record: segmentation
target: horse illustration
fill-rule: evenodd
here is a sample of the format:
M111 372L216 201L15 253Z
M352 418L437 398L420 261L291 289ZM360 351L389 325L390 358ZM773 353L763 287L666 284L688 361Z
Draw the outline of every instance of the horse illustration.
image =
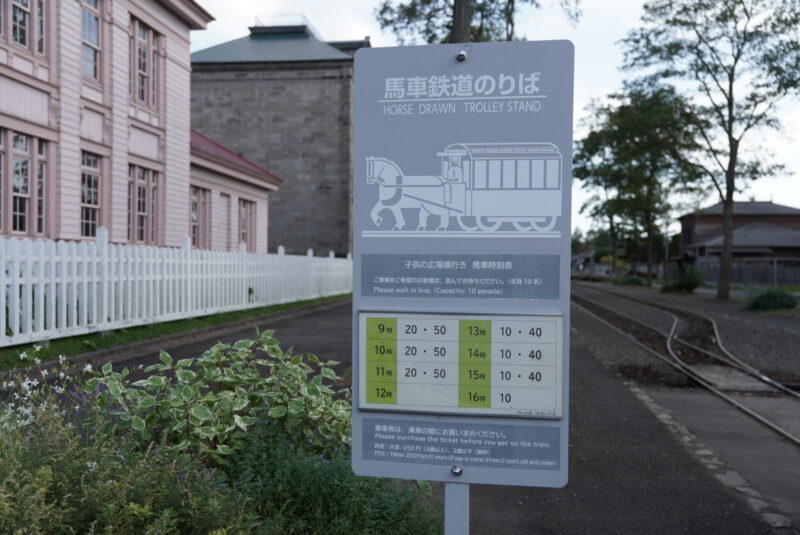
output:
M458 211L446 206L450 201L451 188L448 180L440 176L405 176L397 164L385 158L379 157L367 157L367 183L377 183L379 187L379 199L369 214L376 226L382 225L383 218L380 214L384 209L388 209L396 220L392 230L401 230L405 228L406 222L401 209L419 208L418 232L426 230L429 215L439 216L438 232L446 230L451 213Z

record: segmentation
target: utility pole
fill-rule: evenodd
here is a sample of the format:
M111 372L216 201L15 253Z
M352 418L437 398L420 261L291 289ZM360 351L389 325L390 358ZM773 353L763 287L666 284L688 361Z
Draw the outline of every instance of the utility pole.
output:
M451 36L451 42L455 43L466 42L470 42L470 24L472 16L472 0L454 0L453 15L453 26Z

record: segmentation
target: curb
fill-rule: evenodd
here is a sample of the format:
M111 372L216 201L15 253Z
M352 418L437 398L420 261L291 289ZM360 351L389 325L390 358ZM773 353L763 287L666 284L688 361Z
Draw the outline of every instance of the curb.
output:
M663 423L690 455L707 469L721 484L740 496L755 513L777 533L789 535L800 534L790 517L783 512L777 504L772 503L754 488L750 484L743 476L718 459L712 450L698 439L689 429L674 418L671 413L658 404L645 390L632 381L622 381L646 408L652 412L657 419Z
M251 318L224 323L218 325L200 328L144 340L123 346L116 346L69 357L64 359L65 365L71 365L90 364L94 367L110 362L117 363L123 363L156 351L165 350L181 345L187 340L202 341L244 330L250 327L254 327L266 321L278 321L295 318L313 312L325 310L353 302L351 296L338 299L305 305L290 309L261 315ZM0 373L0 377L10 375L30 373L30 368L17 368ZM47 369L59 365L59 360L51 360L41 363L40 368Z

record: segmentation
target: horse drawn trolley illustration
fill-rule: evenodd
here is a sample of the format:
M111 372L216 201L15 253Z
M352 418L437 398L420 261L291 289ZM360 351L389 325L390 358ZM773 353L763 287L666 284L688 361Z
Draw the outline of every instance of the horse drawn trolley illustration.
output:
M496 231L505 223L510 223L517 232L546 232L552 230L561 214L562 198L562 156L557 147L550 143L535 143L458 143L447 146L444 151L436 154L441 158L441 172L436 175L406 176L397 163L382 157L367 157L367 184L378 183L378 200L370 214L373 223L380 228L387 209L394 219L393 230L407 230L403 209L419 209L418 231L427 231L429 215L439 217L437 231L447 230L452 217L462 231Z

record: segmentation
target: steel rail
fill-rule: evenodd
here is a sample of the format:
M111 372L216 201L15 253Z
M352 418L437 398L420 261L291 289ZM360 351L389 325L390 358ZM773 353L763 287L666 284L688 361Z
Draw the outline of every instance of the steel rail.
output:
M800 438L794 435L720 390L694 371L679 358L671 349L671 340L679 320L673 315L673 325L670 332L667 336L667 347L670 357L661 354L639 341L632 335L626 332L597 315L578 303L573 303L575 306L640 347L690 378L712 393L793 443L800 447ZM625 317L624 315L584 298L588 301L615 314ZM652 326L633 320L632 321L652 329Z
M739 361L735 357L731 356L722 357L696 345L675 336L674 340L689 347L694 350L729 365L734 368L790 396L800 399L800 392L795 391L781 383L765 375L757 369L751 367L745 363ZM718 344L721 350L725 349Z
M682 314L699 317L709 322L713 328L715 344L725 356L717 355L679 337L675 336L675 340L703 354L735 368L744 373L790 396L800 399L800 392L793 390L782 383L771 378L762 372L738 358L726 349L722 341L717 322L710 316L701 312L689 311L677 307L664 305L635 298L604 289L592 288L597 291L646 306L664 311L670 314ZM629 318L633 321L643 324L643 322ZM659 328L655 330L665 335Z

